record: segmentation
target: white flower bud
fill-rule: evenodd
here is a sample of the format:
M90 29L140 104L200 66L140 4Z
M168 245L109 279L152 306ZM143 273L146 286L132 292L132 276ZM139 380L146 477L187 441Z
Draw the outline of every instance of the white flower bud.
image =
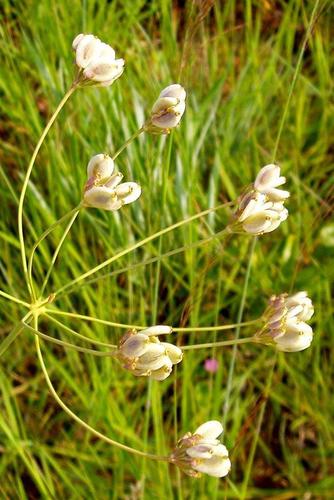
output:
M177 465L188 474L194 476L199 472L207 474L214 477L225 477L229 472L231 467L231 463L228 456L228 451L225 446L216 439L223 431L222 425L217 421L210 421L201 425L193 434L187 433L179 442L171 456L171 461Z
M213 477L218 477L216 478L225 477L230 471L231 467L231 463L227 455L222 457L218 455L213 455L210 459L204 460L195 460L195 463L193 463L193 469L199 472L207 474Z
M159 343L149 343L146 351L139 359L136 365L137 369L141 369L156 370L162 367L166 362L165 350L163 346Z
M124 69L124 59L115 59L115 50L110 46L102 42L97 38L91 34L85 35L80 33L73 41L72 46L76 53L76 65L82 70L81 81L83 83L94 83L98 86L109 86L121 75Z
M136 182L128 182L120 184L123 176L120 172L114 173L114 162L107 154L97 154L90 159L87 168L88 180L85 186L83 198L83 202L85 206L90 207L100 208L111 211L117 210L123 206L137 200L141 193L141 188Z
M165 342L161 342L161 343L165 348L166 355L168 356L173 364L177 364L182 361L183 357L183 353L181 349L178 347L172 344Z
M76 49L79 43L83 38L85 35L81 33L82 34L78 34L75 38L72 43L72 46L73 50L77 50Z
M269 164L262 168L258 174L254 183L255 189L259 192L267 195L267 199L274 202L277 201L283 201L290 196L289 192L276 188L286 182L286 178L280 175L280 167L273 164Z
M245 194L240 200L238 209L235 216L236 222L233 224L240 224L243 230L251 234L257 235L274 231L288 216L288 212L282 202L267 201L267 195L253 191L252 191Z
M164 363L159 369L152 371L151 376L151 378L158 381L162 381L164 380L171 374L173 365L168 356Z
M302 311L298 315L299 319L303 321L307 321L313 316L314 312L314 308L311 299L307 295L307 291L302 291L292 296L287 298L286 302L286 306L289 307L297 306L302 308Z
M267 189L275 188L285 183L287 178L280 176L280 167L274 164L270 164L263 167L258 174L254 183L254 186L256 190L262 193L266 193Z
M123 205L124 204L128 204L133 202L137 200L141 194L141 186L134 182L127 182L125 183L119 184L115 189L116 194L119 199L122 200Z
M148 376L156 380L163 380L167 378L171 372L173 365L180 362L182 358L182 351L177 347L167 343L161 343L156 335L159 332L167 333L167 329L172 330L164 325L157 325L143 330L139 333L131 331L124 336L121 340L118 347L117 356L125 368L132 372L136 376Z
M90 34L91 35L85 35L81 38L76 47L76 64L82 69L86 68L89 64L98 55L101 43L99 39Z
M111 157L105 154L97 154L91 158L88 164L87 168L87 172L88 178L92 177L96 178L100 181L103 181L109 178L113 174L114 168L114 163Z
M134 358L138 357L142 355L148 350L149 340L147 336L139 333L134 334L129 336L125 341L119 348L123 356Z
M148 132L155 132L154 127L158 129L168 130L177 126L180 121L185 110L185 103L186 93L182 86L178 84L172 84L167 87L160 93L159 97L152 107L151 118L146 128ZM154 125L151 131L150 125Z
M203 439L207 440L211 440L216 439L219 435L223 433L223 427L221 423L218 421L214 420L212 421L208 421L197 428L194 433L200 435Z
M275 343L278 350L288 352L295 352L303 350L310 346L313 338L313 332L312 327L305 322L311 318L314 312L313 304L306 292L300 292L290 297L286 294L281 294L279 297L273 296L270 300L269 306L265 314L266 318L266 330L274 343Z
M124 70L124 65L125 63L123 59L104 59L97 57L99 58L93 58L84 70L83 75L89 80L93 81L98 82L103 86L109 86L115 80L120 77Z
M121 172L118 172L113 175L105 182L105 186L113 189L120 184L120 183L124 176L123 175Z
M170 334L172 331L172 327L165 325L155 325L144 329L141 333L144 333L149 336L154 335L152 336L157 336L166 334Z
M93 186L93 187L85 191L83 199L85 206L89 207L100 208L110 211L114 211L119 209L123 205L122 201L118 199L116 194L114 190L105 186Z

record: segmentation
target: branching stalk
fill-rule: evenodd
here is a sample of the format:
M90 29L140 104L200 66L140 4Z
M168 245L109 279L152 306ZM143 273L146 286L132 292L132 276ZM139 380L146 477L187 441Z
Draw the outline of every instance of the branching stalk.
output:
M55 222L48 228L47 228L34 244L29 260L28 267L28 277L31 287L33 294L33 298L35 301L36 296L33 285L33 280L32 276L33 264L34 255L39 245L52 231L70 217L78 214L81 208L81 204L76 207L67 213Z
M64 411L74 420L87 430L97 437L109 444L117 447L123 450L136 455L159 461L170 462L169 457L165 456L160 456L153 454L147 453L125 445L118 442L106 436L95 429L88 424L80 418L73 412L69 409L59 396L54 387L51 381L46 368L40 346L40 343L38 335L35 335L35 342L39 361L45 378L50 391L52 395L57 402ZM35 329L38 326L35 322Z
M144 127L142 127L134 133L114 154L113 156L112 154L112 159L115 160L127 146L131 144L135 138L139 137L145 130Z
M107 266L121 257L143 246L149 242L160 237L161 236L192 221L204 216L226 206L224 203L215 207L205 210L185 219L167 227L140 241L132 245L126 249L111 257L75 279L65 285L55 292L55 296L59 294L65 290L75 285L90 276Z
M20 196L18 211L18 228L20 245L22 262L23 270L28 289L31 296L33 296L31 285L29 281L25 247L23 227L23 205L29 181L36 158L44 140L56 119L59 113L67 101L76 89L77 88L76 84L73 84L64 96L44 129L40 138L36 146L27 169Z

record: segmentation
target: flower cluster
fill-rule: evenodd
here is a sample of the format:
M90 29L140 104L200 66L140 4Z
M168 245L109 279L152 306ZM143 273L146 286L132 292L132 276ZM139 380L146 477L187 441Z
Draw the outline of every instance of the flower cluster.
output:
M90 159L87 168L88 179L84 189L83 202L84 206L91 207L100 208L111 211L117 210L125 204L131 203L138 199L141 193L141 188L136 182L130 182L120 183L124 175L119 172L114 173L114 162L107 154L97 154Z
M291 296L287 294L281 294L277 296L272 296L269 302L269 305L265 313L266 323L264 330L265 334L269 335L270 340L274 342L278 350L288 352L295 352L303 350L309 347L313 338L313 331L311 326L307 322L313 316L314 310L312 302L304 290Z
M72 46L76 54L76 63L80 70L80 75L83 81L84 82L99 86L110 86L116 79L120 77L124 70L124 59L115 59L115 50L109 45L104 43L92 34L78 34L73 41Z
M150 118L143 128L148 132L158 134L165 133L169 133L170 129L176 127L179 123L185 110L185 104L186 92L182 86L178 84L171 84L162 91L159 96L152 109Z
M281 185L285 183L286 179L280 175L280 167L273 164L269 164L260 170L253 185L239 198L238 208L234 217L234 221L231 227L232 230L236 230L241 229L246 232L251 234L258 235L274 231L288 216L288 211L284 206L284 202L289 196L289 192L277 188Z
M223 427L219 421L208 421L197 428L193 434L187 433L178 443L169 459L178 466L187 474L194 477L199 477L202 472L214 477L223 477L227 475L231 468L231 463L229 459L227 448L216 438L223 432Z
M149 377L159 381L164 380L170 375L173 365L178 363L182 360L183 354L181 350L175 345L165 342L160 342L158 335L168 334L172 332L172 328L164 325L155 325L139 332L135 330L130 331L122 337L119 343L116 356L121 362L124 368L130 371L136 376L140 376Z

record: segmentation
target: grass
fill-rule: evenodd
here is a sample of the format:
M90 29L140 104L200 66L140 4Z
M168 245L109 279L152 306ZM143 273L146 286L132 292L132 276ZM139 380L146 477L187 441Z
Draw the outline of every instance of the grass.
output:
M333 61L333 9L328 1L320 1L315 25L297 73L298 58L315 3L299 0L291 2L214 2L186 2L186 6L167 0L107 2L50 0L13 2L3 1L1 8L1 153L0 289L28 301L21 263L16 219L20 190L30 157L47 120L72 82L74 71L71 41L79 31L92 32L112 45L126 61L126 73L109 89L84 89L77 91L64 108L41 149L29 186L24 212L28 255L42 231L79 203L88 159L97 152L115 152L142 123L162 87L179 80L188 92L187 110L180 127L168 137L141 136L120 155L116 163L127 179L141 183L144 192L139 202L114 214L93 209L80 214L64 244L47 287L49 294L124 248L178 220L237 197L243 187L251 181L260 167L271 161L293 78L298 75L276 153L291 192L288 220L274 233L259 238L252 257L243 313L244 322L260 316L271 293L307 289L315 304L314 340L310 349L300 353L275 355L273 349L249 344L237 348L226 415L227 380L234 349L188 351L183 362L164 383L152 383L116 369L116 363L42 342L42 348L52 381L68 406L93 427L127 445L158 454L169 453L178 437L209 419L225 419L224 441L231 453L233 467L228 479L216 480L205 476L198 481L179 474L174 468L137 457L107 445L78 426L58 406L49 393L38 363L33 336L27 329L1 357L0 384L0 492L3 499L57 498L130 499L180 498L321 499L334 497L333 365L333 308L331 296L334 248L333 201ZM248 267L251 239L241 236L223 238L164 259L159 255L208 237L224 228L228 214L227 209L187 225L125 256L98 275L105 277L63 295L56 304L65 310L125 323L201 326L236 322ZM65 324L96 340L117 342L122 330L63 317ZM63 229L56 229L37 251L34 279L41 285ZM1 299L0 339L4 340L25 311L22 306ZM181 344L231 339L230 332L177 334ZM204 371L204 360L212 355L219 359L219 371L213 376ZM68 341L56 325L42 320L41 331ZM252 326L241 329L240 336L254 334ZM158 257L156 262L143 266L142 261Z

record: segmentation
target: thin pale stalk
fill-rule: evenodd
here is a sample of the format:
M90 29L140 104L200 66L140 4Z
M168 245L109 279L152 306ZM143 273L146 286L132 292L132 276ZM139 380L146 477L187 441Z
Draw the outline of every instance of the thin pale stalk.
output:
M61 248L68 234L78 215L80 211L79 207L74 213L72 216L70 221L66 228L56 249L54 253L46 276L42 285L41 292L41 297L43 294L51 274L53 268Z
M248 337L250 338L234 339L226 341L217 342L209 343L198 344L183 346L178 346L182 351L190 350L211 348L215 347L215 348L219 347L232 346L241 344L252 343L260 343L258 337Z
M213 241L214 239L218 239L222 236L227 233L226 229L225 229L217 233L216 233L209 237L198 241L188 245L183 246L165 253L160 254L156 257L150 258L135 264L130 265L125 267L92 279L85 282L80 287L88 286L101 280L127 272L134 269L154 263L163 259L164 258L169 257L190 249L198 247L206 243ZM62 296L67 295L74 292L70 290L66 292L58 294L58 298Z
M6 337L0 344L0 358L15 340L17 337L22 331L24 327L22 323L24 321L28 319L33 314L30 312L23 317L15 326Z
M37 248L42 241L57 227L70 217L79 211L81 207L81 204L76 207L67 213L55 222L48 228L46 229L34 244L29 260L28 267L28 278L31 285L32 290L33 294L33 298L35 299L35 293L33 285L32 274L34 254L35 254Z
M55 292L55 295L59 294L68 288L73 286L95 273L107 266L121 257L143 246L147 243L173 230L204 216L225 206L225 203L220 205L206 210L198 213L190 217L161 230L131 246L108 259L103 262L65 285Z
M85 336L81 334L70 328L61 322L52 317L51 315L47 314L42 314L55 324L61 328L66 332L80 339L90 343L104 347L113 348L117 347L116 346L108 343L98 341Z
M50 318L52 318L52 315L57 315L79 319L89 321L120 328L127 329L143 330L149 327L148 326L133 324L127 324L114 322L80 314L67 312L64 311L46 308L45 311L50 314ZM188 332L190 333L195 332L216 331L220 331L227 330L240 327L252 325L260 321L260 318L258 319L246 322L224 325L201 327L173 327L173 332Z
M57 402L64 411L74 420L87 430L97 437L109 444L117 447L123 450L136 455L159 461L169 462L169 457L146 453L131 447L122 444L106 436L95 429L85 422L69 409L59 396L54 387L49 377L48 372L45 365L43 356L41 351L39 338L38 335L35 335L35 343L39 361L45 378L50 391L52 395Z
M115 160L127 146L131 144L135 138L136 138L144 132L144 127L142 127L131 136L116 152L112 157L113 160Z
M30 308L30 304L7 293L0 290L0 296L1 296L9 300L22 305L26 307Z
M27 324L27 323L23 322L23 326L41 338L47 341L55 344L60 345L65 348L69 348L76 351L101 357L113 357L115 352L104 352L78 346L74 344L64 341L55 338L43 333ZM111 346L115 348L118 346Z
M280 124L279 129L276 140L273 153L272 161L275 162L279 144L281 136L286 120L291 100L300 71L305 50L311 33L314 25L316 12L318 8L319 4L319 0L316 0L312 12L311 17L305 36L300 52L297 63L292 82L289 91L288 96L283 113Z
M23 184L22 189L20 196L18 211L18 228L22 262L24 274L29 292L32 296L32 291L30 283L28 277L28 272L26 256L24 237L23 228L23 206L26 193L29 181L34 164L39 151L42 145L44 140L56 119L59 113L67 101L73 93L77 87L74 83L64 96L44 129L40 138L35 148L28 167Z

